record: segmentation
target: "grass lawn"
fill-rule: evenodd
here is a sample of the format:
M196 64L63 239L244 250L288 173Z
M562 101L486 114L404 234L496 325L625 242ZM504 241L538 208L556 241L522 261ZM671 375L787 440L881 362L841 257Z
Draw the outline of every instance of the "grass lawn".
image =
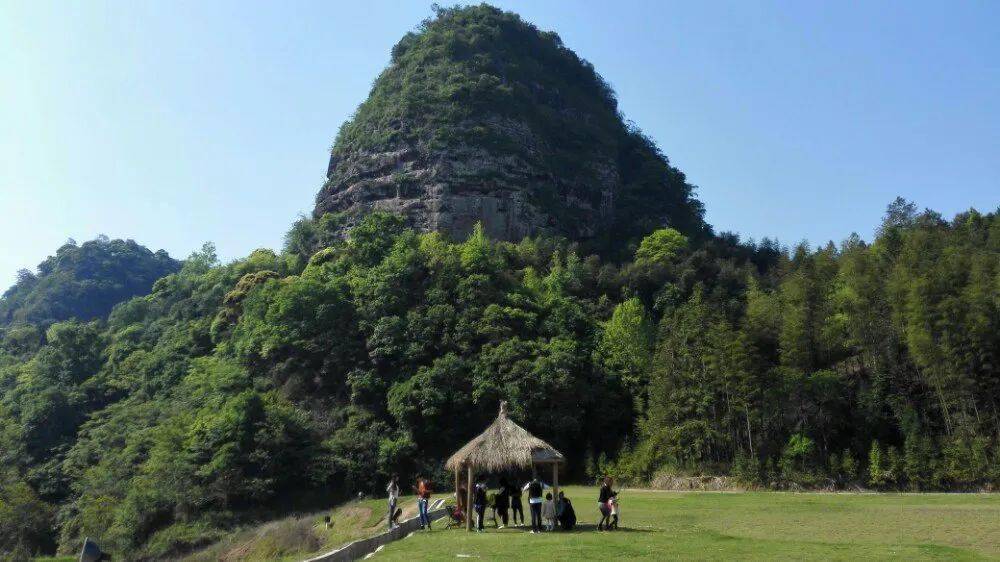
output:
M431 533L419 533L386 546L372 560L456 559L466 557L497 560L526 559L567 560L594 559L815 559L832 560L931 559L964 560L1000 559L1000 496L980 494L838 494L755 492L748 493L676 492L626 490L621 495L621 531L597 533L596 488L571 487L567 490L583 526L578 532L532 535L521 528L498 530L489 527L482 535L438 526Z

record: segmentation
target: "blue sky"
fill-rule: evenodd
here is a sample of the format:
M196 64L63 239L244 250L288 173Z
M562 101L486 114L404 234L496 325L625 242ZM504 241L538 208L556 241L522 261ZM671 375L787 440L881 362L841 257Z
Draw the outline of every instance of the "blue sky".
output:
M223 259L237 258L258 247L279 247L284 233L299 213L309 213L326 168L328 151L339 126L363 100L397 40L430 14L430 2L53 2L0 0L0 286L10 285L18 268L32 268L71 236L81 242L99 234L128 238L183 258L206 241L215 242ZM869 239L888 202L898 194L948 215L973 206L988 212L1000 202L1000 2L547 2L496 2L562 37L565 44L593 63L617 91L624 114L647 132L696 186L714 227L752 237L778 237L783 243L839 241L854 231Z

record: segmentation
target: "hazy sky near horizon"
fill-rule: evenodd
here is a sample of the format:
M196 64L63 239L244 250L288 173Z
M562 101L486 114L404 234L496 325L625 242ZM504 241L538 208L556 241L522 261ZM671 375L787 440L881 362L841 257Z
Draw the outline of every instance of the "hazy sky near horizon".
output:
M337 130L365 97L397 40L431 14L430 2L198 2L0 1L0 290L12 283L16 269L33 267L70 237L82 242L99 234L127 238L183 258L206 241L215 241L222 259L241 257L258 247L277 248L296 215L311 211ZM591 62L617 92L622 112L648 133L697 188L713 227L756 238L775 237L784 243L840 241L854 230L869 240L888 202L898 194L948 215L973 207L991 212L1000 202L1000 2L922 2L561 2L495 1L545 30L557 31L566 45Z

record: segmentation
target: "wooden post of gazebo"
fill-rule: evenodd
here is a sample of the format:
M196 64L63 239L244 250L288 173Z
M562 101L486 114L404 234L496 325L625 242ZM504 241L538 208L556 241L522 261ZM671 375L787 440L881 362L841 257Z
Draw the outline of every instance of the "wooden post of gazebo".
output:
M468 466L467 499L465 507L465 514L467 531L472 531L472 500L473 474L472 465L470 462Z
M446 467L456 473L456 493L459 486L459 474L465 468L467 481L467 492L465 509L467 530L472 531L472 514L473 482L474 470L483 473L500 472L512 469L531 469L533 474L537 476L537 465L551 463L553 468L553 486L556 497L558 496L558 474L559 464L565 463L565 457L550 445L534 436L508 418L506 402L501 402L498 417L484 432L472 440L447 460Z
M553 493L554 503L559 501L558 493L559 495L558 472L558 463L554 462L552 463L553 473Z

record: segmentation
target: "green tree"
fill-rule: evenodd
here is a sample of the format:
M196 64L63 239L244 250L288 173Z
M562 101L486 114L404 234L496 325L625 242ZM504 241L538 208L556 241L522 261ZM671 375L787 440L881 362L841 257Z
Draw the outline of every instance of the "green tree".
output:
M871 443L868 459L868 483L872 486L878 488L885 486L889 481L889 476L887 473L886 463L881 446L877 440Z
M651 233L642 240L635 254L636 263L655 264L661 264L666 263L675 258L688 244L689 239L673 228L661 228Z
M604 324L602 333L595 349L594 362L608 375L620 378L624 385L635 398L637 410L644 411L645 391L648 380L648 372L653 350L653 330L644 306L636 297L617 304L610 319Z
M28 559L34 555L45 552L52 548L52 538L50 532L55 523L55 508L40 499L33 489L25 482L8 470L4 470L0 475L0 556L12 556L11 560Z

